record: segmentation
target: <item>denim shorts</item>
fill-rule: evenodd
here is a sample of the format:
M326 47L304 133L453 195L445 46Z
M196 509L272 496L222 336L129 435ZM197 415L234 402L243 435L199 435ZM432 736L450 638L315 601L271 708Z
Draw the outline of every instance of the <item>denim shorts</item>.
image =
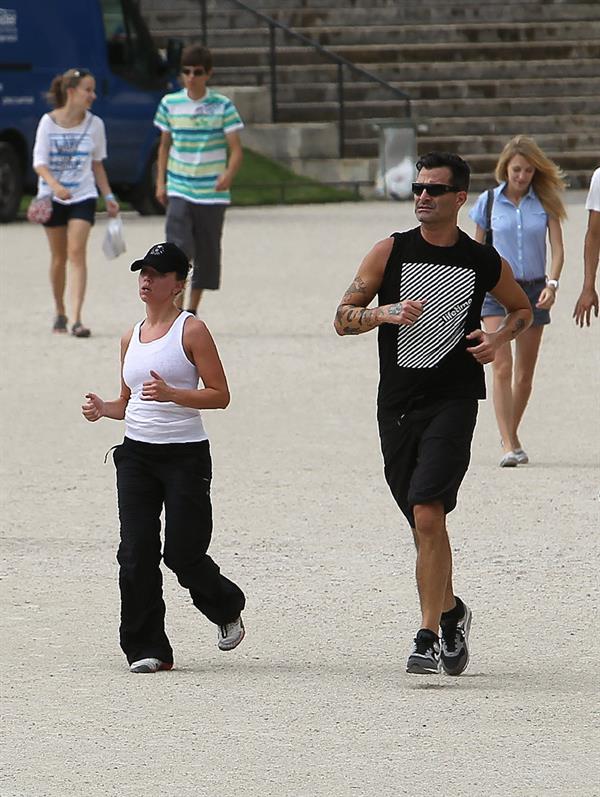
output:
M68 204L59 203L54 200L52 202L52 214L50 218L44 225L46 227L56 227L67 226L69 220L74 219L80 219L89 222L93 227L95 218L96 202L96 198L90 198L81 201Z
M537 308L536 304L542 291L546 284L545 277L540 279L529 281L517 281L526 294L529 300L533 314L533 321L532 326L538 326L545 325L550 323L550 315L549 310ZM498 316L502 317L506 316L506 309L492 295L487 293L481 311L481 318L492 316Z

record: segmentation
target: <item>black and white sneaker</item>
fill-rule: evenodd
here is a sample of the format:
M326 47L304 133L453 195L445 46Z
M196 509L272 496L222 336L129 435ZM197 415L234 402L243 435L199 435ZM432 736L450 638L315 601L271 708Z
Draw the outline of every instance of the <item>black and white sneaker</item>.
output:
M439 640L436 634L427 629L420 629L415 637L414 642L413 649L407 660L406 672L416 674L437 674L440 670L440 647Z
M446 674L456 676L464 672L469 662L469 650L468 643L473 611L463 602L464 612L460 620L441 624L441 662L443 670Z

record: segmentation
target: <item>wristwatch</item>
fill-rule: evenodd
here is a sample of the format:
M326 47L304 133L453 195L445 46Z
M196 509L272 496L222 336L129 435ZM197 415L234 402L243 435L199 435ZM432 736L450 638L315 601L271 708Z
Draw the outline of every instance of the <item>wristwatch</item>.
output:
M555 279L547 279L547 283L546 283L548 287L551 287L557 290L559 286L559 280Z

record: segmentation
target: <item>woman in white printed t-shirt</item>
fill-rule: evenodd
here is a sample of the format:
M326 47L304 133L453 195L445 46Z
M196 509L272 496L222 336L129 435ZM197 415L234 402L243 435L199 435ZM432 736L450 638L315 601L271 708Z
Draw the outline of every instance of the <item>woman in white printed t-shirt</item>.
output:
M39 177L37 198L51 196L53 212L49 220L44 224L51 252L50 278L55 304L54 333L67 333L67 321L64 300L67 258L71 265L72 334L77 337L90 337L90 330L82 324L81 313L86 287L86 250L89 234L94 221L98 193L97 184L104 196L109 215L116 216L120 209L111 190L102 161L106 156L106 139L104 125L100 118L90 113L89 109L96 98L94 76L84 69L70 69L54 78L49 91L49 98L56 109L42 117L38 125L33 153L33 167Z

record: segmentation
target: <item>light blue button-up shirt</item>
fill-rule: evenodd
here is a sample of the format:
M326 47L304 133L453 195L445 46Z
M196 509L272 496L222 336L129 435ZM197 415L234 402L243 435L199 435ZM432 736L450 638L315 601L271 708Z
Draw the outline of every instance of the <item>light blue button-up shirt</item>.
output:
M516 207L505 195L504 190L506 186L505 182L494 189L494 201L491 220L493 235L493 245L500 255L509 263L517 280L527 281L545 278L547 253L546 246L548 216L532 187ZM487 191L479 196L477 201L469 213L470 218L482 229L486 229L486 215Z

